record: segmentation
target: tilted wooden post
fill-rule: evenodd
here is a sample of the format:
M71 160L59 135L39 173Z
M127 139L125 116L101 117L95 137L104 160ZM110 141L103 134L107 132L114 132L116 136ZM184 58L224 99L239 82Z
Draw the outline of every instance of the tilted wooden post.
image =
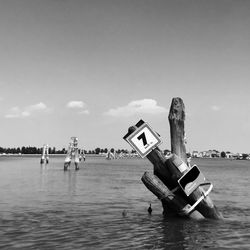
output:
M142 176L142 180L146 187L152 192L161 200L163 208L163 214L170 216L182 216L187 217L198 220L204 218L198 211L194 210L190 211L190 205L186 200L179 196L177 196L170 191L176 187L176 183L172 180L171 173L166 166L166 162L167 160L162 151L157 147L151 151L147 156L147 157L154 167L154 175L150 176L147 172ZM134 132L137 128L141 126L144 122L141 120L134 126L129 127L128 132L124 137L125 139Z
M186 172L188 171L188 167L186 163L186 151L184 142L185 138L184 123L185 117L185 113L183 101L179 98L174 98L170 110L169 119L171 130L171 143L172 155L168 158L166 158L162 151L157 146L150 152L146 156L153 165L154 167L154 175L144 174L142 180L148 189L161 199L163 207L163 213L171 216L174 215L184 215L194 219L208 218L215 219L221 219L222 215L218 212L211 199L207 195L203 188L198 186L188 197L181 189L178 183L179 178ZM141 120L136 125L129 128L128 132L124 137L124 139L135 136L139 139L137 132L133 133L145 123Z
M145 186L162 201L163 207L168 210L168 215L175 216L175 215L188 217L197 220L204 219L204 218L198 211L194 210L191 209L191 205L187 203L184 199L176 195L168 189L166 185L155 175L148 172L145 172L141 179Z

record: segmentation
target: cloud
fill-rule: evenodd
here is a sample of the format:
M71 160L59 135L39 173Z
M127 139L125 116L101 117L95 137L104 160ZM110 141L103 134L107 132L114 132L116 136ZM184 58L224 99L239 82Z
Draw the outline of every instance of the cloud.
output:
M30 105L22 109L20 107L16 106L11 108L9 113L4 116L7 118L22 118L30 116L35 113L39 111L47 111L50 109L43 103L42 102L32 105Z
M31 111L46 110L47 108L47 106L43 103L41 102L34 105L31 105L27 107L27 110L33 112Z
M90 113L89 110L83 110L78 112L80 114L89 114Z
M83 108L85 105L85 103L81 101L72 101L68 102L66 106L69 108Z
M221 107L217 106L218 105L213 105L212 107L211 105L211 109L214 111L218 111L221 110Z
M66 106L68 108L72 109L76 109L78 110L78 114L89 114L89 110L87 110L86 105L83 101L71 101L67 103Z
M114 117L127 117L132 116L136 114L151 114L153 115L165 113L167 112L167 109L163 107L159 106L158 106L156 101L152 99L141 99L143 100L138 100L132 101L125 106L112 109L111 109L103 114Z

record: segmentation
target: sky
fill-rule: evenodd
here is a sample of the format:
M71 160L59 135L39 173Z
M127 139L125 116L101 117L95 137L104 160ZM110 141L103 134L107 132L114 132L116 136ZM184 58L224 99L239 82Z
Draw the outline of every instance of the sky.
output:
M168 114L172 99L179 96L184 101L186 114L185 129L187 138L186 151L215 149L234 152L249 153L250 125L250 1L244 0L113 0L0 0L0 127L0 147L40 146L46 143L59 149L68 146L71 136L78 136L79 146L87 150L98 148L132 149L123 138L129 127L142 119L161 135L161 149L170 149L170 134Z

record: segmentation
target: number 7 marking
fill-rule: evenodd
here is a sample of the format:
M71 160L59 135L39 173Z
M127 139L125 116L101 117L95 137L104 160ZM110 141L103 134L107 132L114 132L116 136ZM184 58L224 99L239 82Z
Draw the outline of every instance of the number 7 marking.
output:
M146 149L149 145L147 142L147 140L144 132L138 136L137 139L140 140L142 139L143 144Z

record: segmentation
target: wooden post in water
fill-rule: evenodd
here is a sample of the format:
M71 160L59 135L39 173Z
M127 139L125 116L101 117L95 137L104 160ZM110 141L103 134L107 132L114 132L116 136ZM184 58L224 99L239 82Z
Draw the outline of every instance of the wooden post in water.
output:
M70 166L72 159L73 158L74 158L75 170L79 170L79 164L80 160L78 146L78 138L76 137L71 137L71 140L69 144L67 154L64 163L64 171L68 170L68 169Z
M145 172L141 179L145 186L163 202L163 204L164 208L169 210L168 214L172 216L178 215L179 216L187 217L198 220L200 219L204 219L204 218L198 211L194 210L192 210L191 205L187 203L184 199L176 195L168 189L164 183L155 175L148 172Z
M171 145L172 155L168 158L166 158L162 151L157 147L153 148L146 156L153 165L154 167L154 175L144 174L142 180L148 189L161 199L163 208L163 213L170 216L179 215L184 215L194 219L208 218L215 219L219 219L223 218L208 195L208 190L205 192L201 186L197 187L188 197L180 187L178 181L189 169L186 163L187 160L186 155L186 151L184 142L185 138L184 123L185 117L185 113L183 101L179 98L173 98L170 110L169 116L171 139ZM128 130L128 132L124 137L125 141L133 136L138 139L141 138L142 132L138 138L137 132L133 133L145 123L141 119L135 126L131 126Z
M167 160L162 151L157 147L146 156L151 163L153 164L154 168L154 175L150 175L146 173L142 176L142 180L146 187L158 197L162 201L163 211L164 215L171 216L181 216L187 217L198 220L204 218L198 211L194 210L190 210L190 206L186 200L170 191L176 187L176 184L174 180L172 180L171 173L166 166L166 162ZM141 120L134 126L129 127L128 132L124 137L125 140L130 135L145 122Z
M41 164L47 163L46 164L50 163L49 162L49 146L45 144L44 144L42 148L42 153L40 161Z
M168 118L170 123L171 145L171 149L172 153L180 157L183 162L187 163L186 151L185 144L185 132L184 128L185 116L185 109L184 104L181 98L177 97L172 99L172 101ZM218 219L222 219L222 215L217 209L208 195L197 205L196 209L206 218ZM188 198L187 196L187 200L192 206L204 193L203 187L198 187ZM183 175L176 167L169 167L173 163L170 161L166 161L168 168L172 169L172 173L175 180L179 178ZM186 170L183 171L186 172Z
M185 142L185 132L184 128L185 114L185 107L183 102L182 99L177 97L178 98L173 98L172 101L168 118L170 126L171 146L171 152L177 155L186 163L187 163L186 151Z

